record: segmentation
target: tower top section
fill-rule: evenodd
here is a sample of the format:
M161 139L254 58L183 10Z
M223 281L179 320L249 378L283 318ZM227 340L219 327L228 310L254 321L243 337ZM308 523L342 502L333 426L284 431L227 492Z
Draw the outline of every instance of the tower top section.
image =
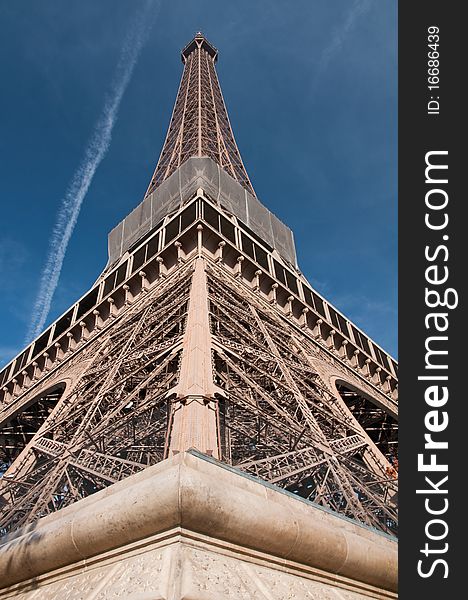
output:
M202 33L198 32L181 53L184 69L168 131L160 157L145 196L149 196L155 189L189 159L207 157L212 159L226 172L250 193L256 196L242 161L232 130L215 68L218 55L217 49L206 39Z
M181 56L183 64L185 64L189 56L198 49L200 48L207 52L211 56L214 63L218 62L217 61L218 55L218 51L205 37L201 32L197 32L195 36L185 47L181 52Z

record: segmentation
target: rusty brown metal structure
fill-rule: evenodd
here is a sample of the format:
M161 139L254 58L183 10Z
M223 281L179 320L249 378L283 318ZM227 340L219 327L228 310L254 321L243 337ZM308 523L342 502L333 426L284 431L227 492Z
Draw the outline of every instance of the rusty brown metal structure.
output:
M109 261L95 285L0 373L0 458L3 474L0 480L0 531L8 533L180 452L194 448L233 467L379 530L395 534L397 523L397 364L389 355L312 288L297 267L292 234L256 197L237 149L215 71L216 49L199 33L182 52L184 71L166 141L144 200L109 236Z

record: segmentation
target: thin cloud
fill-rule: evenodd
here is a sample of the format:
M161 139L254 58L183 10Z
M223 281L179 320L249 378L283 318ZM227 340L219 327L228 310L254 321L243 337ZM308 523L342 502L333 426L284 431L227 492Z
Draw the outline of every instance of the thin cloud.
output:
M142 48L154 23L161 4L160 0L146 0L142 8L136 16L124 41L116 71L101 114L86 148L83 159L78 167L60 204L56 222L49 241L49 248L46 262L41 274L39 289L33 308L33 313L26 340L28 342L39 334L43 328L50 310L51 303L58 283L66 251L80 212L81 206L93 179L95 173L109 148L121 101L131 78Z
M340 52L359 18L369 11L372 4L372 0L355 0L352 6L339 26L333 32L330 43L322 52L320 57L317 71L314 82L314 88L320 77L324 72L333 58Z

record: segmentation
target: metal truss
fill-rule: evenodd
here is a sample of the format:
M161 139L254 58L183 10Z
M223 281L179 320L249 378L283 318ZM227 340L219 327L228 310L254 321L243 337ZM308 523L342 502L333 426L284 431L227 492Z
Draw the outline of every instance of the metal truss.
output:
M158 462L164 458L169 407L166 395L177 379L180 350L180 335L184 327L190 283L184 268L171 279L171 286L163 285L156 292L131 308L125 317L87 349L82 371L72 387L64 393L51 413L33 437L0 482L0 529L4 532L21 526L78 500L104 487Z
M396 532L396 481L388 457L389 437L374 436L367 422L362 422L363 404L328 388L314 367L314 360L322 359L318 345L298 328L292 327L279 307L268 303L220 263L205 256L202 271L194 269L194 261L179 262L170 276L161 278L86 348L78 349L72 385L55 387L53 394L46 390L25 412L15 417L16 436L20 423L36 411L35 434L16 445L15 454L2 458L6 463L16 458L0 482L0 530L5 533L53 512L170 456L175 415L188 407L191 399L178 393L185 345L190 310L206 310L206 327L208 362L212 390L196 396L197 411L215 411L218 445L215 455L230 465L354 519L387 532ZM206 290L206 297L191 298L194 288ZM195 271L206 283L194 285ZM67 365L61 373L66 380Z
M226 393L220 401L222 458L241 469L350 517L388 532L396 532L397 513L393 501L396 491L395 475L388 470L389 464L347 407L327 390L305 357L307 353L315 355L310 342L288 326L284 318L272 308L261 305L257 299L239 288L237 295L233 289L233 279L210 268L209 276L210 298L216 382ZM299 345L304 350L300 353L296 352Z
M148 195L190 157L210 157L254 196L256 196L244 166L233 134L215 68L215 63L218 52L200 33L182 52L184 69L170 124L161 154L146 194Z

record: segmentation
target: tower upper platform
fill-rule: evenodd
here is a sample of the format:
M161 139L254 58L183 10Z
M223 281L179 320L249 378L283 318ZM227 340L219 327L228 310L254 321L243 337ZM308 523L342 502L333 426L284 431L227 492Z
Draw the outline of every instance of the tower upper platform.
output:
M181 57L183 64L185 64L190 55L194 52L199 48L207 52L216 64L218 56L218 51L205 37L201 32L197 32L195 36L185 47L181 52Z
M108 240L109 259L105 272L111 267L140 239L154 229L164 218L178 210L202 188L209 197L245 225L281 256L289 264L297 269L297 263L293 232L252 194L210 157L190 157L158 186L145 196L144 200L109 233Z

